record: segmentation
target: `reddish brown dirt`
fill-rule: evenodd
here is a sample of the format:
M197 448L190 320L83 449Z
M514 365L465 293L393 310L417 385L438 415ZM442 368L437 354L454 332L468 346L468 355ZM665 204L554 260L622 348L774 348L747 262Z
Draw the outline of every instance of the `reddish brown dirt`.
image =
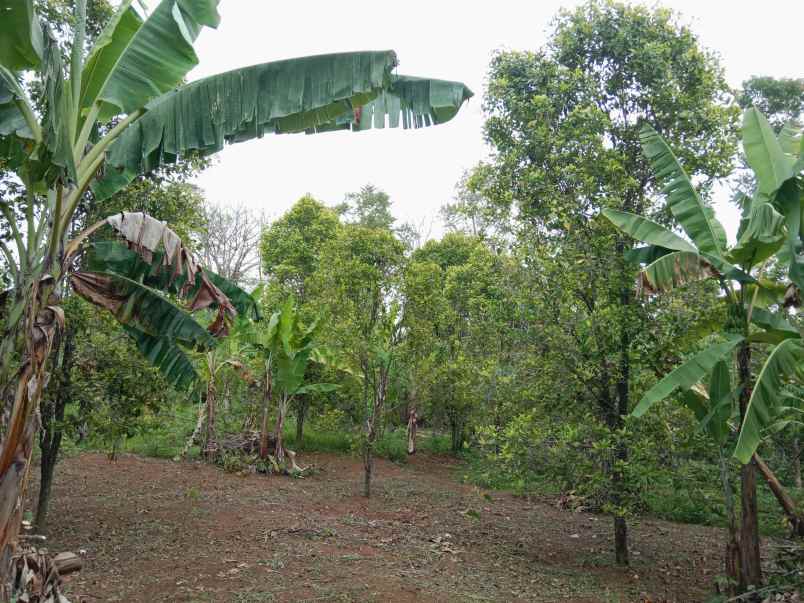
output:
M460 484L454 460L419 456L403 467L379 460L376 469L375 495L369 502L359 495L363 468L357 458L329 455L306 455L303 462L315 464L319 471L303 479L230 474L211 466L126 456L113 463L98 453L66 459L57 470L51 517L50 550L85 550L85 569L68 583L71 601L181 602L344 601L460 601L689 602L705 600L720 569L722 534L714 529L645 520L631 523L633 566L625 570L612 565L611 522L605 517L559 510L553 505Z

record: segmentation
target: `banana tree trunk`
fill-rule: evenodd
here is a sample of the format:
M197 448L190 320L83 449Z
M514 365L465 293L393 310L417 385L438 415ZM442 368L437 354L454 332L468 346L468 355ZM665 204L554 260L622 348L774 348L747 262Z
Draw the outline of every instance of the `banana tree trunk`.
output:
M720 474L728 523L728 539L725 550L724 564L725 574L730 583L727 587L727 594L736 595L735 586L739 583L740 569L740 551L734 497L729 472L728 461L721 447L720 454Z
M269 414L269 408L272 395L272 376L270 364L266 363L266 367L265 384L263 394L262 417L260 436L260 458L263 460L267 459L269 454L269 436L268 432Z
M283 443L283 437L284 423L287 411L288 403L288 399L284 392L279 399L277 410L277 417L275 431L275 457L278 464L281 465L285 462L285 451Z
M208 382L206 396L206 431L203 451L204 455L208 462L214 461L217 452L216 431L215 423L216 415L216 390L213 376Z
M760 586L762 582L762 577L759 540L758 512L756 478L756 462L753 457L750 462L741 467L741 508L740 545L741 568L739 584L741 592L745 592L749 586ZM740 401L740 425L744 422L753 386L751 371L751 351L749 343L742 343L738 355L738 370L741 388Z
M12 558L16 549L23 509L23 500L31 463L36 433L39 427L38 407L48 377L46 369L57 327L63 325L63 314L56 297L51 295L52 281L46 283L35 281L30 287L31 295L22 324L25 328L25 342L24 359L18 375L11 419L4 437L0 454L0 600L10 600L12 575ZM43 298L48 303L40 303Z
M793 441L792 452L792 467L794 483L795 487L799 489L802 488L802 481L800 457L801 453L799 437L795 437Z

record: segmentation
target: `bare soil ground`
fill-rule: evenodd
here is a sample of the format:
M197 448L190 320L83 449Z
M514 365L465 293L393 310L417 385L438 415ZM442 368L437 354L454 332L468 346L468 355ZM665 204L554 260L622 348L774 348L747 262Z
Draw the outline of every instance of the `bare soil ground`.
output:
M458 482L460 467L450 458L416 456L405 466L378 461L373 499L360 496L362 466L356 457L306 454L302 461L319 469L307 478L231 474L205 464L126 456L113 463L101 454L84 454L61 462L56 474L49 545L53 552L85 550L85 569L68 582L71 601L180 602L345 601L454 601L691 602L705 600L720 569L723 535L716 529L644 520L631 523L632 567L626 570L612 564L611 521L605 517L560 510L552 503L481 490Z

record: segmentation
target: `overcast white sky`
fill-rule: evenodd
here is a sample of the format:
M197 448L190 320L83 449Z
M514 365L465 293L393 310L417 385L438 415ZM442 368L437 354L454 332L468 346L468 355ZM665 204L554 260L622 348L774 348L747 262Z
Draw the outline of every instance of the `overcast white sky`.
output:
M204 30L196 45L201 63L189 76L191 80L249 64L326 52L391 48L398 52L401 73L464 81L477 94L449 124L412 131L386 129L355 134L344 132L316 135L271 136L226 148L211 167L197 181L211 201L224 204L241 203L265 210L269 217L277 217L306 192L330 205L340 202L346 194L370 182L390 193L395 216L401 221L435 223L433 235L440 233L438 209L452 198L454 187L464 170L472 167L489 153L482 139L482 96L489 59L495 49L537 49L544 43L551 19L561 7L572 7L580 2L498 0L478 2L441 0L354 4L317 0L281 3L264 0L222 0L220 7L222 22L217 30ZM804 78L804 61L801 51L801 25L804 21L804 2L797 0L667 0L661 4L678 10L699 36L703 45L720 53L730 83L736 85L753 74ZM726 220L729 232L736 231L737 214L731 210Z

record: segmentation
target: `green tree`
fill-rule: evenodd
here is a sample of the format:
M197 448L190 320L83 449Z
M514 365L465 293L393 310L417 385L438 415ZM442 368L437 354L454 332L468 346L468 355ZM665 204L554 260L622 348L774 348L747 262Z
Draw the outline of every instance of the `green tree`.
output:
M263 270L267 280L264 296L269 305L281 304L281 299L291 295L297 300L299 311L304 320L313 320L317 315L319 302L310 292L312 277L321 265L321 254L324 247L337 236L341 226L336 212L306 194L287 212L263 231L260 241L260 248ZM294 403L296 414L296 444L303 442L305 422L314 395L310 393L294 396ZM318 371L321 367L314 365L310 370Z
M389 195L371 184L366 184L357 192L347 194L344 202L335 208L338 213L346 218L349 222L369 228L386 229L390 230L395 220L390 210L391 204Z
M804 78L795 79L791 78L775 78L767 76L754 76L743 82L738 101L741 107L746 108L754 107L764 114L775 131L779 132L786 123L799 120L804 110Z
M401 335L400 331L399 290L404 260L404 246L389 231L356 225L345 225L336 238L323 248L319 270L315 277L316 296L325 307L323 336L329 347L339 355L350 369L361 376L362 396L359 418L363 424L362 450L365 470L364 494L370 497L373 468L373 455L379 422L385 411L392 370L396 360Z
M69 227L77 207L91 186L97 198L106 198L139 176L194 151L206 155L220 150L225 143L251 139L269 132L293 132L341 129L362 130L378 125L419 126L451 120L471 92L461 84L410 78L392 73L397 61L393 51L329 55L258 65L214 76L176 88L198 61L192 45L203 27L218 26L217 0L162 0L146 18L140 15L129 0L122 2L87 54L86 1L76 1L74 33L67 66L57 41L37 14L33 0L2 0L0 10L4 16L0 24L0 159L23 183L24 195L18 207L0 206L16 252L3 241L0 246L14 280L15 293L5 323L5 335L0 344L0 382L7 383L18 361L13 416L0 453L0 480L4 500L16 500L23 491L35 431L34 412L41 397L53 336L61 316L58 293L71 268L64 261ZM6 586L9 582L10 559L18 537L19 509L7 504L1 514L0 577ZM43 100L40 116L25 85L25 73L35 72L42 84ZM21 230L14 209L20 209L24 218ZM299 94L286 95L287 89L299 90Z
M672 143L683 141L683 157L692 176L709 178L727 173L735 152L730 134L735 126L735 111L726 105L729 89L715 57L701 48L694 34L668 10L631 6L608 0L593 0L576 9L560 12L547 46L538 52L501 52L492 61L485 104L488 116L484 132L495 151L491 165L481 169L484 195L505 207L516 203L519 236L531 238L529 245L545 247L549 253L562 255L564 273L577 275L583 286L573 288L575 303L586 305L598 345L593 351L594 377L602 394L597 399L598 414L613 433L621 431L631 405L632 380L639 366L633 366L633 340L644 315L632 293L633 266L622 258L630 243L593 218L601 208L613 207L648 216L654 208L654 177L639 150L639 123L648 118ZM624 505L623 471L628 449L621 442L612 449L611 508L620 510ZM628 563L626 522L622 512L614 513L615 552L618 563Z

